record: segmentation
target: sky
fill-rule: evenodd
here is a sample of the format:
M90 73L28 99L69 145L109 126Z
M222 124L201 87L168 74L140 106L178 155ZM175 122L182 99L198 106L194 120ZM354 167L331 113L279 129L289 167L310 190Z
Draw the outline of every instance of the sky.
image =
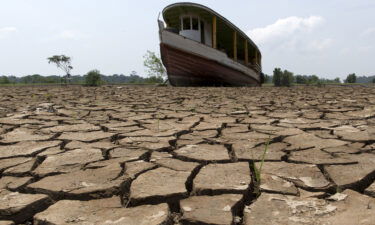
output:
M143 63L143 57L148 50L160 53L157 22L158 15L166 5L177 2L173 0L56 0L0 0L0 75L12 75L21 76L33 74L49 75L53 74L62 75L63 73L45 59L53 55L62 54L72 57L73 74L84 74L93 69L98 69L103 74L129 74L134 71L143 76L147 76ZM277 67L291 71L295 74L316 75L327 78L344 78L350 73L355 73L359 76L375 75L375 0L204 0L195 2L208 6L228 19L246 33L259 47L263 56L263 71L267 74L272 74L273 69Z

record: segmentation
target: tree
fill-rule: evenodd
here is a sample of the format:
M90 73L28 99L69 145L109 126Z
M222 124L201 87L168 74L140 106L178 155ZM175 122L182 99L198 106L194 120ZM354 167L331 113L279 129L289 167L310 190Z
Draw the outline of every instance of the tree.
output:
M373 78L372 83L374 83L375 85L375 78Z
M144 59L144 65L147 69L148 74L150 77L154 76L160 78L164 78L166 75L166 71L163 65L161 60L154 52L148 51L147 52L143 57Z
M89 71L87 75L85 77L85 81L87 86L100 86L102 83L100 72L99 70L91 70L93 71Z
M339 79L338 77L334 79L334 82L337 83L341 83L340 77Z
M274 85L278 87L283 86L290 87L292 84L294 80L294 76L293 73L286 70L284 70L284 72L279 68L275 68L274 72L273 73L273 81Z
M67 56L63 55L54 55L54 56L47 58L49 64L52 63L56 64L57 67L63 70L66 74L65 78L65 82L68 83L68 81L70 78L70 72L73 68L71 65L71 58Z
M297 84L306 84L307 82L306 77L301 75L296 75L295 78Z
M281 79L281 86L290 87L292 84L294 80L294 76L292 72L285 70L284 71L282 74Z
M349 74L346 79L345 82L346 83L356 83L357 78L355 73L351 74Z
M319 77L315 75L313 75L309 77L309 83L314 84L318 83L319 81Z
M9 77L3 76L1 77L0 78L0 84L10 84L10 82L8 78Z
M282 72L280 68L275 68L273 72L273 81L274 85L278 87L279 86L281 86L281 82Z
M264 83L268 83L272 82L271 76L270 76L266 74L264 74Z

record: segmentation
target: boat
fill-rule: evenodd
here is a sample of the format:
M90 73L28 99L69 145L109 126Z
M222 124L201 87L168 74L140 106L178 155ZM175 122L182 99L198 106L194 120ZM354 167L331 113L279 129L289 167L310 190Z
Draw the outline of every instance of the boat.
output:
M163 21L158 19L161 58L167 72L169 83L173 86L261 86L264 80L261 63L262 56L260 50L256 45L246 34L220 14L209 8L200 4L187 2L181 2L172 4L165 7L162 12Z

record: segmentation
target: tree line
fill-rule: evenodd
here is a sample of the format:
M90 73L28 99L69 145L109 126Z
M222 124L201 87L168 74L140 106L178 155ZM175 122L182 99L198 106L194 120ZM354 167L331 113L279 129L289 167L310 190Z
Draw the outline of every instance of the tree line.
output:
M275 68L272 76L266 75L264 76L265 80L265 83L272 83L276 86L285 86L289 87L293 84L315 85L324 84L339 84L343 82L340 79L340 78L331 79L321 78L315 75L295 75L291 72L287 70L282 71L280 68ZM375 76L366 77L364 76L358 78L355 73L353 73L348 75L344 81L344 83L358 83L356 82L365 83L375 83ZM366 80L368 82L362 82Z
M71 57L64 55L55 55L47 58L48 64L54 64L57 68L62 70L66 75L62 77L56 75L44 76L38 74L28 75L23 77L9 76L0 76L0 84L63 84L61 83L70 84L84 84L88 86L98 86L102 84L118 84L122 83L135 84L146 84L165 83L164 79L166 76L166 71L159 57L154 52L148 51L144 56L144 65L147 69L148 77L141 77L133 70L130 75L117 74L111 75L104 75L100 73L100 71L95 69L90 71L84 75L71 75L71 70L73 70L72 61Z
M23 77L9 76L0 76L0 84L56 84L65 83L65 78L56 75L44 76L37 74L32 75L28 75ZM104 75L100 74L100 78L103 83L108 84L116 84L127 83L131 84L142 83L162 83L164 79L160 79L153 77L147 77L147 78L139 76L136 72L132 72L132 73L128 75L118 74L108 75ZM86 82L86 78L88 74L84 75L74 75L70 77L70 83L75 84L83 84Z

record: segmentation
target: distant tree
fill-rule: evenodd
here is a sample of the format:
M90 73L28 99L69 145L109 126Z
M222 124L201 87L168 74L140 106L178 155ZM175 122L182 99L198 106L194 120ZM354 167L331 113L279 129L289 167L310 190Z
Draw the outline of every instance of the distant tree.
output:
M70 72L73 68L71 65L71 58L67 56L63 55L54 55L54 56L47 58L49 64L51 63L56 64L57 67L61 69L66 73L65 80L65 81L67 84L70 79L71 75L70 76Z
M357 78L355 73L351 74L349 74L346 79L345 82L346 83L356 83L356 80Z
M88 73L85 77L85 82L87 86L100 86L102 83L100 72L99 70L91 70L93 71L89 71Z
M7 76L4 76L0 77L0 84L10 84L10 82Z
M145 79L145 83L154 84L159 84L164 82L163 78L155 76L150 76L152 77L149 77Z
M290 87L292 84L294 80L294 76L292 72L285 70L284 71L282 74L281 81L281 86Z
M281 82L282 72L280 68L275 68L273 72L273 82L276 87L281 86Z
M290 87L292 84L294 80L294 76L293 73L286 70L284 70L284 72L279 68L275 68L274 72L273 73L273 81L274 85L278 87L283 86Z
M305 76L300 75L296 75L295 78L296 83L299 84L306 84L307 82L307 80Z
M311 84L315 84L319 82L319 77L315 75L313 75L309 77L308 82Z
M154 52L148 51L147 52L144 56L144 65L147 69L148 74L150 77L154 76L158 77L163 78L166 76L166 71L164 67L160 58Z
M262 74L264 75L264 83L269 83L271 78L272 77L266 74ZM272 83L272 80L271 81Z
M339 79L338 77L334 79L334 82L337 83L341 83L340 77Z
M372 83L375 83L375 78L373 78Z

